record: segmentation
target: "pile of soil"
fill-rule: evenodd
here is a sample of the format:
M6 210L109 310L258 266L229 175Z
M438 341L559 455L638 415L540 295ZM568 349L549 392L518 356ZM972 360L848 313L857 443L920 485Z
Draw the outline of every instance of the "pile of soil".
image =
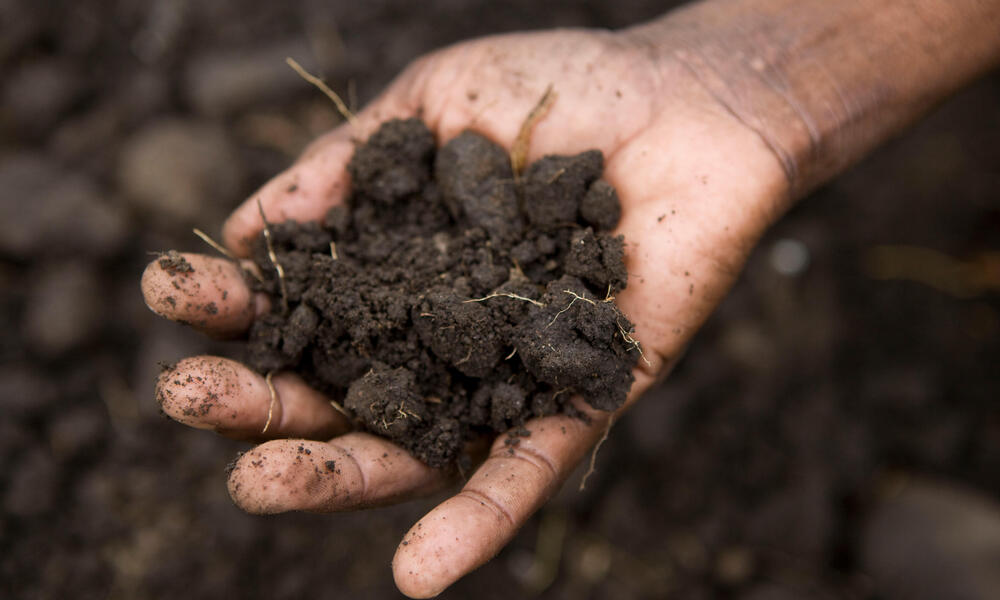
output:
M346 203L330 210L323 222L270 224L255 242L253 257L264 277L253 285L273 295L272 310L251 327L248 363L262 372L292 369L343 406L363 428L392 440L436 468L454 462L466 441L483 432L527 432L521 426L529 418L560 413L579 414L568 401L578 393L594 408L611 411L622 405L633 380L631 371L641 354L632 326L613 301L626 284L623 237L607 233L619 222L620 206L614 188L601 178L604 157L596 149L572 156L545 156L515 176L507 151L480 135L468 130L437 150L433 135L419 119L389 121L357 149L348 166L353 190Z

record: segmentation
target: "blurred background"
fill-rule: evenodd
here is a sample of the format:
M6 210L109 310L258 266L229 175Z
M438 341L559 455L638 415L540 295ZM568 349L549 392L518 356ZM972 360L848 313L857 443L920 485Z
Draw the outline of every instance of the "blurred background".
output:
M397 540L440 497L357 514L251 517L232 507L224 486L224 467L245 445L188 429L159 416L151 391L159 363L202 352L238 353L238 347L213 343L147 312L138 291L139 276L152 251L205 250L191 226L216 234L226 212L289 163L309 140L340 120L327 99L298 78L282 61L292 55L357 106L369 99L413 58L438 46L486 33L565 26L621 27L654 17L674 3L638 0L489 2L484 0L382 1L1 0L0 10L0 596L8 598L395 598L389 565ZM497 558L453 587L444 597L511 598L1000 598L1000 78L996 73L959 94L911 131L794 209L760 244L734 291L708 323L673 376L617 424L597 459L597 472L580 493L578 473Z

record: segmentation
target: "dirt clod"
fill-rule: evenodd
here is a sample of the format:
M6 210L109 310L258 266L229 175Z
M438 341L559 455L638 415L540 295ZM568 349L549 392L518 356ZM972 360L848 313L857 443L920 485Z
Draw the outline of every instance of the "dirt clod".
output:
M193 266L179 253L175 250L170 250L158 259L158 263L161 268L172 276L178 274L187 274L195 272Z
M479 433L518 430L530 417L573 412L568 400L577 393L597 409L612 410L622 405L633 380L631 369L641 355L631 338L632 325L614 304L614 294L626 286L623 238L605 233L616 225L621 210L613 188L600 178L604 157L596 150L573 156L548 156L527 167L516 180L505 149L468 130L435 151L433 135L420 120L390 120L358 148L348 166L354 187L345 205L331 210L321 224L270 223L271 248L284 271L284 283L277 278L266 239L257 239L253 255L265 276L257 286L276 297L287 294L289 311L278 306L254 324L250 336L249 362L262 372L291 368L343 406L368 430L393 440L432 466L444 466L456 460L464 443Z

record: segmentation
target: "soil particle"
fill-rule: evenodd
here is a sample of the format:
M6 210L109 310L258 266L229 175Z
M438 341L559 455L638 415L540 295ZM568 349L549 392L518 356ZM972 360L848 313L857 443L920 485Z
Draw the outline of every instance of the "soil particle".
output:
M158 259L158 263L161 268L172 276L178 274L187 274L195 272L193 266L179 253L175 250L170 250Z
M422 189L429 178L429 166L434 150L434 137L417 118L403 121L399 121L397 126L379 128L368 143L358 146L348 167L354 186L375 201L385 204L390 204L416 193Z
M615 189L606 181L599 179L592 184L580 204L580 216L597 230L612 230L620 218L620 204Z
M580 205L586 194L590 185L599 178L603 170L603 155L598 151L592 150L576 156L547 156L530 165L524 173L522 191L524 199L524 207L531 224L538 226L550 226L575 222ZM592 217L604 219L606 223L617 222L617 216L612 218L612 214L598 216L592 212Z
M595 150L572 156L548 156L529 166L520 180L514 178L506 151L481 135L466 131L435 152L433 136L420 120L390 120L357 149L348 166L353 190L345 204L330 210L321 223L271 223L272 246L283 269L289 305L287 314L277 301L270 313L257 320L250 331L249 362L261 372L291 368L354 414L365 429L393 440L433 467L453 463L465 442L482 432L518 431L528 418L559 413L575 414L568 402L577 393L597 408L611 411L624 403L639 353L631 339L632 325L614 304L613 295L626 286L623 238L604 233L616 225L621 211L613 188L600 178L604 157ZM254 242L253 257L265 275L259 289L279 297L282 288L262 237Z

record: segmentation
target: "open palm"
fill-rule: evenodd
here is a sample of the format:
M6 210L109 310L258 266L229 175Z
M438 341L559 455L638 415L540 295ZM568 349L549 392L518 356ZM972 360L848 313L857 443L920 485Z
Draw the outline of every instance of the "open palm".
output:
M634 324L647 361L640 361L628 404L664 374L733 281L753 243L781 209L786 185L780 166L757 136L712 99L682 65L653 61L640 38L627 32L558 31L486 38L448 48L417 61L351 123L318 139L291 168L279 175L233 213L223 229L224 242L236 256L247 256L250 240L262 230L258 200L270 221L319 219L346 194L350 183L344 168L358 141L389 118L420 115L442 144L469 127L510 149L526 116L550 84L558 96L547 115L535 126L528 158L601 149L607 161L604 177L616 187L623 205L618 232L625 235L628 288L617 297L618 305ZM235 503L250 512L343 511L400 501L448 485L449 473L429 468L385 440L350 429L350 425L323 397L289 372L273 377L279 403L273 403L265 378L237 363L217 356L188 358L161 376L156 392L165 412L182 423L243 439L269 439L241 457L228 479ZM401 591L413 597L433 596L498 552L530 515L552 495L602 433L609 417L580 404L593 418L590 423L559 415L528 422L531 435L511 450L500 441L458 493L432 510L406 535L393 560L394 577ZM235 264L223 259L187 254L194 271L165 268L156 260L143 274L143 290L151 309L219 336L240 335L267 306L267 299L251 294Z

